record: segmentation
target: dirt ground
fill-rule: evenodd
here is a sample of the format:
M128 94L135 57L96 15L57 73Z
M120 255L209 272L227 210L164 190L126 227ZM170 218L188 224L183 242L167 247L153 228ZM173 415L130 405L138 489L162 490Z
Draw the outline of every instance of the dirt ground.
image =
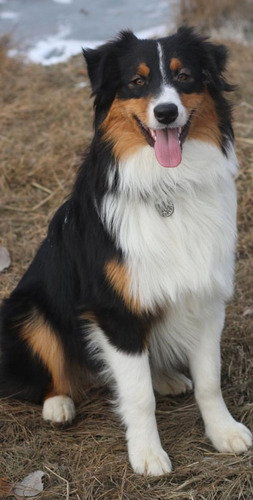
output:
M0 476L14 483L37 469L45 471L44 492L35 498L46 500L160 500L164 499L191 500L249 500L253 498L253 451L240 456L217 453L205 437L201 418L192 395L181 397L157 397L157 420L163 446L168 451L173 463L173 473L160 478L139 477L133 473L128 462L123 429L112 411L110 403L111 395L107 389L91 390L78 410L76 419L70 427L58 428L48 425L41 420L41 407L5 400L0 403ZM6 43L3 39L0 51L0 114L1 118L0 139L0 244L10 249L12 266L0 275L0 298L4 297L12 290L33 256L40 241L45 236L48 222L57 208L68 195L83 151L92 137L92 102L86 74L81 56L72 59L68 63L50 67L27 65L7 58L5 54ZM238 214L239 239L237 253L235 299L228 305L226 325L222 343L222 388L228 407L236 418L253 428L253 193L253 48L230 44L231 56L229 80L239 85L233 96L235 105L234 118L237 151L241 166L237 179L239 207Z

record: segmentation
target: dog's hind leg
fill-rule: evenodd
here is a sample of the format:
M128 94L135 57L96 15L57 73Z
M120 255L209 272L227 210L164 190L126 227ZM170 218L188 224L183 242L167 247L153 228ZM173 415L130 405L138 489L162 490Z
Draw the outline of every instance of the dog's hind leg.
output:
M182 373L175 371L171 371L173 372L165 374L161 372L153 375L152 380L155 391L162 395L172 395L176 396L177 395L184 394L191 391L193 387L192 381Z
M11 318L11 324L6 314L5 323L5 342L3 342L3 356L5 359L5 370L10 380L18 377L19 381L16 385L16 396L19 398L39 402L44 401L42 415L44 419L53 422L70 422L75 417L75 411L74 404L71 398L73 391L73 384L71 384L71 378L65 351L60 336L38 310L35 307L27 311L24 310L23 317L18 319ZM16 360L15 364L12 360Z
M56 423L64 423L71 422L75 416L75 408L74 403L71 397L73 391L65 351L60 338L54 330L39 316L32 324L26 327L25 334L26 340L31 349L40 359L46 367L51 377L51 382L47 393L44 398L42 414L44 420Z
M75 415L75 409L74 404L70 396L72 391L69 377L67 367L66 357L62 343L59 336L54 330L41 316L37 314L32 317L31 321L27 321L23 327L22 336L27 343L31 351L38 356L47 369L51 377L51 382L49 392L44 398L42 415L44 420L58 423L65 422L71 422Z

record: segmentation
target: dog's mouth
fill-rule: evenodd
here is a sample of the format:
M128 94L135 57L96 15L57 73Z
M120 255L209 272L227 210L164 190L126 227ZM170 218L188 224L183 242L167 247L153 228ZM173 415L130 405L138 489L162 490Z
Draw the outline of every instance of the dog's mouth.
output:
M166 127L158 129L151 129L145 126L135 114L134 117L139 127L139 128L149 145L154 148L157 160L163 167L172 168L176 167L182 162L182 146L188 134L193 113L192 111L186 123L183 127L176 128L166 126Z

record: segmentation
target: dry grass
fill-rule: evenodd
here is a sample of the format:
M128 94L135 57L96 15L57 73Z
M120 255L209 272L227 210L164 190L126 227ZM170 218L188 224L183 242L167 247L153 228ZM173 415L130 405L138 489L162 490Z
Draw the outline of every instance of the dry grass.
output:
M0 407L0 474L15 482L36 469L43 469L46 473L44 493L38 497L44 500L124 500L249 500L253 498L252 470L253 454L249 452L240 457L216 453L203 434L203 425L192 395L180 398L157 398L157 418L162 442L172 459L174 470L172 474L158 479L138 477L132 471L128 463L123 431L112 411L108 401L111 396L106 390L93 390L79 408L77 418L71 427L60 429L42 423L40 407L3 400ZM92 104L89 98L89 88L79 89L76 85L87 78L80 56L67 63L54 67L27 66L6 58L4 45L0 52L0 111L1 117L0 144L0 187L1 191L0 244L8 247L12 257L12 266L1 275L1 298L9 293L26 268L46 232L47 224L56 209L69 192L79 160L80 154L91 138ZM252 279L253 257L253 200L252 196L253 134L253 49L233 45L230 71L232 80L241 86L236 92L235 125L238 155L241 163L241 170L237 180L239 196L239 238L235 298L229 306L222 347L223 359L222 383L225 399L233 415L252 428L253 416L253 317L252 313L253 301Z
M239 22L240 20L249 18L253 19L253 7L252 0L180 0L180 22L189 23L192 25L196 25L203 30L209 30L213 28L219 28L228 20Z

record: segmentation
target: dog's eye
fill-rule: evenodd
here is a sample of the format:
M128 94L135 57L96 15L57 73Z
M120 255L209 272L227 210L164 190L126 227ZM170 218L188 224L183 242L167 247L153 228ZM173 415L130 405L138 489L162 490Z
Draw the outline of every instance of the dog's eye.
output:
M143 86L145 83L145 77L144 77L137 75L130 81L130 84L133 86Z
M189 75L188 75L185 73L179 73L177 76L178 81L184 81L188 79Z
M192 79L190 72L187 70L184 69L182 70L177 74L176 79L180 82L184 82L184 81Z

